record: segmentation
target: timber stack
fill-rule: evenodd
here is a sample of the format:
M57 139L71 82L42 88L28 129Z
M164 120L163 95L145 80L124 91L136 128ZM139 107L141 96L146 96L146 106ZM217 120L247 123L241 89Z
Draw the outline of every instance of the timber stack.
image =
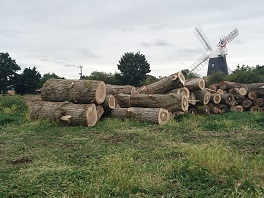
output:
M115 117L123 119L132 118L144 122L149 122L162 125L166 123L175 116L188 113L199 114L221 114L230 111L264 111L264 83L243 84L225 81L205 87L205 80L202 78L194 78L186 80L184 76L181 72L177 72L154 83L140 87L136 87L129 85L114 85L106 84L102 81L82 80L50 79L46 81L41 89L41 96L42 100L35 100L30 103L30 113L31 119L48 119L68 125L77 125L94 126L98 121L104 117Z

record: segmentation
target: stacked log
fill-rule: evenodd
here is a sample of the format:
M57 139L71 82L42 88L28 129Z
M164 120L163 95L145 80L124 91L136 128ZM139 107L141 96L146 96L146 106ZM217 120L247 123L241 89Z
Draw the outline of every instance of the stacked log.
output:
M228 111L264 111L264 83L243 84L239 83L224 81L211 85L206 89L204 78L194 78L186 80L184 76L181 72L177 72L154 83L140 87L136 87L128 85L114 85L106 84L102 81L82 80L50 79L46 81L41 89L41 96L42 100L33 101L30 106L30 115L32 119L48 119L68 125L78 125L93 126L102 118L108 116L124 119L131 118L144 122L149 122L157 124L165 124L175 116L187 113L204 114L222 114Z
M232 82L224 81L223 81L216 84L211 85L208 87L212 90L220 93L218 90L221 89L221 98L220 104L227 105L224 109L223 106L221 106L224 110L219 113L222 113L229 110L232 111L261 111L264 106L264 83L260 83L244 84Z
M104 112L104 109L111 109L115 108L115 98L108 94L106 98L106 89L104 81L82 80L51 79L46 81L41 89L41 96L42 100L34 100L29 103L30 109L30 116L32 120L39 119L46 119L62 123L68 125L77 125L94 126L98 121L101 117Z

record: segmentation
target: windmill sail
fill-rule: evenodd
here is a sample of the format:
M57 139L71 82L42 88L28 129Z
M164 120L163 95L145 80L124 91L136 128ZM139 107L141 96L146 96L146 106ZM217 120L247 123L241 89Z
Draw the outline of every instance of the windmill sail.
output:
M213 50L211 46L211 43L210 43L208 38L206 36L204 32L200 26L196 27L195 28L194 33L198 39L207 51L211 51Z
M190 70L189 68L190 73L196 71L196 72L201 70L204 66L208 65L209 54L207 53L205 53L197 59L190 67Z

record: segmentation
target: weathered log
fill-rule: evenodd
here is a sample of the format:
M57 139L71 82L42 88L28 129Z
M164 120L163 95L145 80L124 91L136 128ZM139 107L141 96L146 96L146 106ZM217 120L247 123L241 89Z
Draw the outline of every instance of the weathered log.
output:
M96 105L97 117L97 121L99 121L102 116L103 115L105 111L104 112L104 107L101 105Z
M196 109L198 114L201 115L206 115L210 114L210 108L206 105L196 105L195 108Z
M213 84L208 87L210 90L217 91L218 88L219 90L219 85L217 84Z
M247 96L248 96L249 99L253 100L257 98L258 96L256 92L257 91L249 91Z
M221 102L219 103L230 105L228 106L232 106L236 105L236 102L233 95L229 93L225 93L227 94L222 94L221 97Z
M110 94L111 95L106 95L105 100L102 104L104 109L115 109L116 107L116 101L114 96Z
M203 90L205 87L205 82L203 78L193 78L186 80L186 81L184 86L191 91L198 90Z
M251 83L253 84L248 84L243 86L247 89L248 93L250 91L261 89L263 89L264 87L264 83Z
M116 95L120 93L126 94L130 94L130 95L134 93L135 93L135 88L134 86L126 85L121 86L119 85L115 85L107 84L105 85L106 87L106 94L111 95Z
M197 90L199 91L194 91L194 93L196 97L197 103L205 105L209 103L211 95L211 93L205 90Z
M196 95L192 92L190 92L189 103L189 104L194 105L196 105L197 101L196 99Z
M76 80L56 79L50 79L46 81L41 89L41 98L46 101L60 102L65 101L70 101L76 103L94 103L99 104L103 103L105 99L106 93L105 83L103 81L81 80Z
M239 94L234 97L236 102L239 104L243 104L242 103L246 98L242 95Z
M239 92L239 88L231 88L227 91L230 93L234 95L234 96L238 94Z
M264 101L263 98L256 98L253 100L253 104L256 106L262 107L264 105Z
M227 92L222 89L217 89L216 93L223 94L224 94L226 93Z
M219 113L219 109L217 105L214 104L216 103L208 103L207 106L209 107L211 115L212 114L218 114Z
M211 102L215 104L219 104L221 100L221 94L217 93L211 93L210 99L210 103Z
M138 94L142 93L147 94L160 94L168 92L169 90L178 88L183 87L185 82L185 78L183 74L180 72L179 72L166 77L165 77L158 81L148 85L143 86L136 90L137 95Z
M251 108L250 106L250 111L253 112L260 112L261 110L262 109L258 106L252 106Z
M252 101L247 99L242 102L242 106L247 109L248 107L249 109L252 105Z
M130 102L131 106L138 107L157 108L163 108L168 110L172 112L179 111L181 111L186 112L188 109L188 99L185 95L170 93L172 94L153 94L149 95L145 94L134 94L130 96Z
M238 88L242 86L242 84L240 83L226 81L222 81L220 82L219 83L219 88L224 90L228 90L232 88Z
M132 107L128 108L118 108L111 111L111 116L114 117L120 118L122 119L131 118L144 122L148 122L160 124L160 125L165 124L170 120L170 115L168 111L168 110L161 108L145 108L135 107Z
M172 93L186 95L188 99L190 97L190 93L188 89L185 87L181 87L183 88L179 88L171 90L168 92L167 93L167 94Z
M95 104L75 104L68 102L54 102L42 101L38 100L40 101L35 101L30 104L30 115L31 119L46 119L54 121L61 122L68 125L76 125L93 126L96 124L97 120L97 113Z
M115 97L117 104L122 108L132 107L131 106L131 98L130 100L131 95L127 94L117 94Z
M216 105L218 106L219 113L222 114L227 112L228 110L228 105L224 104L220 104Z
M243 106L239 105L235 106L231 106L230 108L230 111L237 112L243 112L244 110Z

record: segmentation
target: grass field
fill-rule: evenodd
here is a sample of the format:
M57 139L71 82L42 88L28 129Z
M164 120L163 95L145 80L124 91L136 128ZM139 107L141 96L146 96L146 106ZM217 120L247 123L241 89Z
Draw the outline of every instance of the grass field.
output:
M27 108L21 97L0 97L0 197L222 197L264 197L264 113L227 113L223 115L211 115L207 116L187 115L177 117L166 125L161 126L129 120L122 121L118 119L107 118L101 121L94 127L72 127L62 126L44 120L30 121Z

